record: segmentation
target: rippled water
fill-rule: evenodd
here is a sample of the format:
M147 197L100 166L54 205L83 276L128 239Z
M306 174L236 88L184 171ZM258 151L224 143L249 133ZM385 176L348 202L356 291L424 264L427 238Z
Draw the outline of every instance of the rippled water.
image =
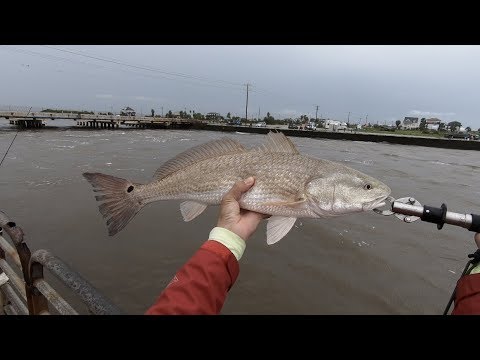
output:
M48 248L61 257L127 313L141 314L150 306L178 269L201 245L216 222L218 207L211 208L190 223L184 223L179 210L179 201L158 202L145 207L130 224L115 237L108 237L105 224L99 212L90 186L81 175L84 171L99 171L140 182L149 181L155 171L162 163L189 147L227 135L219 132L175 130L85 130L60 128L55 130L32 130L20 132L0 170L1 208L24 229L30 249ZM421 222L406 224L393 217L383 217L369 212L325 220L301 219L287 236L274 246L265 243L265 223L253 236L241 261L240 275L225 304L223 314L438 314L442 312L467 259L466 255L474 249L473 233L448 225L438 232L435 225ZM299 138L291 138L302 153L339 162L378 178L390 186L394 197L414 196L423 204L438 206L444 201L452 211L480 213L480 201L478 152L375 143ZM239 133L228 135L249 146L260 144L265 136ZM2 156L14 135L14 130L0 130L0 150Z

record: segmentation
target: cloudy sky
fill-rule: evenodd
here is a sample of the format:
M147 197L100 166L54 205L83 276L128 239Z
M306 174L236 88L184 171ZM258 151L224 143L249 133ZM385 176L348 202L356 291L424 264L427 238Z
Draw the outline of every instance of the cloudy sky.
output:
M406 116L437 117L447 122L457 120L476 129L480 127L478 106L480 97L480 46L378 46L200 46L162 46L158 45L144 46L67 45L43 46L0 46L0 106L48 107L105 111L118 111L125 106L131 106L140 113L149 114L152 108L158 113L169 111L189 110L244 116L245 110L246 84L251 84L249 95L249 117L265 116L268 111L276 118L295 117L304 114L314 117L317 104L318 116L346 121L350 112L350 121L372 122L389 123Z

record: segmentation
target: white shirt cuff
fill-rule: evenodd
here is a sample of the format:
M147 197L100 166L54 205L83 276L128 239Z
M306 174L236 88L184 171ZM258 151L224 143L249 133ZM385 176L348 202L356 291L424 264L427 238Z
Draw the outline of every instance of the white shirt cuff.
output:
M246 248L246 244L244 240L239 236L231 231L221 227L216 227L211 230L209 236L209 240L214 240L222 244L229 249L238 261L240 260Z

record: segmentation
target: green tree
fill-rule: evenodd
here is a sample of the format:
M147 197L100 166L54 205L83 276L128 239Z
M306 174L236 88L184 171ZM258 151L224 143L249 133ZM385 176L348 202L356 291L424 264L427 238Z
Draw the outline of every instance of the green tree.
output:
M195 113L194 111L193 116L193 118L197 120L203 120L205 119L204 115L200 113Z
M445 129L445 123L442 123L442 121L439 125L438 131L444 131Z
M185 111L179 111L180 118L185 119L190 118L190 115Z
M271 116L269 112L267 112L267 116L264 118L264 122L269 125L273 125L275 122L275 120L273 116Z
M421 130L425 130L426 128L426 119L424 118L422 118L420 122L419 129Z
M154 109L151 109L151 116L154 117L154 113L155 113Z
M173 118L173 114L171 110L169 110L165 116L167 118Z
M471 128L470 127L466 127L466 130L467 132L471 132Z
M231 114L229 111L226 116L228 118L226 119L231 119Z
M402 120L396 120L396 125L397 129L400 129L401 121Z
M309 120L308 116L306 115L301 115L300 117L300 121L303 122L308 122Z
M460 122L456 121L451 121L453 122L449 122L448 125L450 127L450 131L453 132L455 131L457 127L459 128L463 125Z

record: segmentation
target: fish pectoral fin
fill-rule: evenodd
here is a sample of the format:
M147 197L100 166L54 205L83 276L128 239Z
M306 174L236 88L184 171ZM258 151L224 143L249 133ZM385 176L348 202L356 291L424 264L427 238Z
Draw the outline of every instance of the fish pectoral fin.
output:
M299 199L301 200L291 201L280 201L268 202L259 204L259 205L264 206L294 206L305 202L307 200L305 199Z
M199 215L206 209L207 205L193 201L185 201L180 204L180 210L182 214L184 221L187 222L192 220Z
M267 244L272 245L280 240L290 231L294 224L297 218L291 217L274 216L269 219L267 225Z

